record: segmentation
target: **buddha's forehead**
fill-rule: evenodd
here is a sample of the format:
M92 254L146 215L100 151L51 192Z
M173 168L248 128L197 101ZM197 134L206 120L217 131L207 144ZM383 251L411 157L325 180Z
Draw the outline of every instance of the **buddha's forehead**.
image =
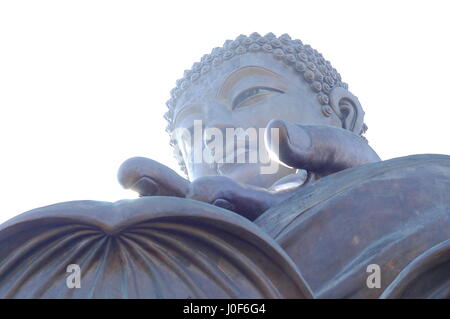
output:
M185 91L181 95L177 100L175 113L186 104L207 102L209 99L213 99L223 92L234 89L239 89L239 86L284 86L301 86L302 80L292 67L275 58L271 55L261 52L255 52L233 57L229 60L225 61L219 66L212 69L207 73L203 75Z

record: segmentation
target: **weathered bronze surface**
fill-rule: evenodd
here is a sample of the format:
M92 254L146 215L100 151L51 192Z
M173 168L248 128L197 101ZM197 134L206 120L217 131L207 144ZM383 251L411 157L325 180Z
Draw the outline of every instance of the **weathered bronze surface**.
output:
M317 298L377 298L385 291L385 296L432 297L439 290L438 297L449 297L449 268L442 265L439 271L435 271L433 258L435 254L429 257L421 257L426 269L413 268L408 271L408 278L401 279L400 272L405 269L422 254L433 251L433 247L450 239L450 198L447 193L450 188L450 157L442 155L414 155L357 167L331 175L305 187L283 203L265 212L254 222L278 242L296 264ZM415 280L414 276L423 271L422 276L436 276L434 281L429 281L418 290L409 290L401 293L395 292L387 293L393 288L389 286L393 281ZM369 264L376 264L381 267L381 289L369 289L366 284L367 274L366 269ZM446 250L441 250L443 260L448 260L450 256L447 242Z
M67 202L33 210L18 216L2 225L0 229L0 297L5 298L306 298L312 296L293 262L286 254L269 236L243 217L222 209L196 201L166 197L148 197L135 200L126 200L115 203L88 201ZM66 285L66 267L70 264L78 264L82 270L83 277L80 289L68 289Z
M119 169L118 178L121 186L137 191L143 198L112 203L89 201L67 202L37 209L18 216L0 226L0 297L7 298L444 298L450 297L450 157L445 155L416 155L382 161L363 136L366 128L362 106L332 66L319 52L286 34L279 37L254 33L249 36L242 35L207 54L179 79L169 102L166 117L172 145L186 178L158 162L140 157L128 159ZM66 284L66 267L70 264L79 265L82 271L81 288L68 288ZM217 144L218 136L230 129L243 129L245 142L235 145L227 138L224 144ZM380 287L368 285L368 269L374 265L379 268ZM226 162L230 154L235 159L245 153L246 162ZM198 160L199 153L216 161Z

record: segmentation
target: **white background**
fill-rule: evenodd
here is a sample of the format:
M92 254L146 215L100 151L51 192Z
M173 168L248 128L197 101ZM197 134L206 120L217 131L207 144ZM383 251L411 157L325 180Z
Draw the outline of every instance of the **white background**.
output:
M166 123L162 118L170 91L181 74L203 55L226 40L241 34L274 32L277 36L286 33L311 45L328 58L363 105L369 130L366 135L371 145L383 159L421 153L437 153L450 154L449 135L449 88L450 54L449 35L450 25L448 1L266 1L109 1L0 1L0 197L0 222L26 210L62 201L85 199L112 201L137 196L122 189L116 180L117 167L127 158L138 155L152 158L178 170L164 130Z

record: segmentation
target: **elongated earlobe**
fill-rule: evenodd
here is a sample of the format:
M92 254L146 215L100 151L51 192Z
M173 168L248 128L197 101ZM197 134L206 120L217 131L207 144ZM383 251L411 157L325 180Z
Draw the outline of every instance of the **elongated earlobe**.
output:
M342 127L351 131L356 134L360 134L363 130L364 124L364 112L359 101L357 97L347 90L340 87L336 87L329 93L330 101L329 103L331 107L341 120L342 122Z

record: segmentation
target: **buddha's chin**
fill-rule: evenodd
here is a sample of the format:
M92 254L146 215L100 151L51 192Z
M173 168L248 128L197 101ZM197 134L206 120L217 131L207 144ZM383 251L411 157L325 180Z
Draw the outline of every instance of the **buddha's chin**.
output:
M284 176L278 172L271 174L264 174L263 164L257 163L225 163L223 164L219 164L217 170L219 175L228 177L238 182L245 184L261 187L268 188L279 179Z

